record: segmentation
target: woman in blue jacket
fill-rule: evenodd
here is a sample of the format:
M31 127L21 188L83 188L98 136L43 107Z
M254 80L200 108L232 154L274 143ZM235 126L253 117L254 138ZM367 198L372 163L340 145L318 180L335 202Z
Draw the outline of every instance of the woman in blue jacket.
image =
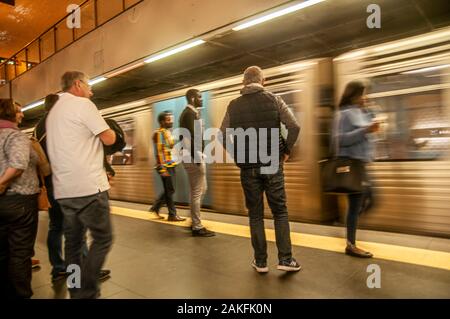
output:
M339 104L338 120L335 126L334 132L338 139L338 148L337 152L339 157L346 157L359 160L365 163L372 162L372 152L373 146L371 141L370 134L379 131L379 123L374 121L371 114L366 110L365 106L367 100L366 95L366 87L361 81L353 81L347 84ZM362 210L365 199L365 194L361 193L353 193L348 195L349 202L347 216L347 245L345 253L352 256L365 258L369 258L373 256L370 252L365 251L356 247L356 232L358 216Z

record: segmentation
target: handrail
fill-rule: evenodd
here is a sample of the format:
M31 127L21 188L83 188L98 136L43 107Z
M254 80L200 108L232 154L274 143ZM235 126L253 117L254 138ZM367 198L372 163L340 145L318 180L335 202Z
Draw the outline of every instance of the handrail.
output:
M68 13L68 14L59 20L55 23L49 28L47 29L38 36L28 43L18 51L9 58L6 60L9 60L20 53L29 46L35 41L42 37L44 35L51 30L55 28L56 24L57 25L64 20L65 20L73 13ZM92 0L86 0L81 4L79 5L80 9L88 2ZM1 63L0 66L2 65Z
M27 44L14 54L8 58L5 58L4 62L0 63L0 73L3 69L4 74L0 74L0 81L4 76L5 84L0 83L0 86L6 84L16 78L20 75L30 70L29 65L30 61L28 61L28 48L33 44L37 42L39 51L38 58L39 60L36 65L41 63L57 53L71 44L77 41L99 27L115 18L119 15L144 1L145 0L137 0L137 2L127 7L126 6L126 0L122 0L122 6L119 12L100 24L98 24L98 7L97 2L100 0L86 0L78 6L80 11L89 3L93 2L94 26L91 30L76 38L75 33L73 29L71 41L63 47L58 49L56 45L56 34L57 26L73 14L73 12L67 14ZM42 59L41 44L41 39L51 31L54 30L54 48L52 53L44 59ZM18 61L18 55L22 54L24 51L26 60L22 61L26 64L26 70L18 75L16 61ZM14 73L9 79L8 74L8 62L12 61L14 62Z

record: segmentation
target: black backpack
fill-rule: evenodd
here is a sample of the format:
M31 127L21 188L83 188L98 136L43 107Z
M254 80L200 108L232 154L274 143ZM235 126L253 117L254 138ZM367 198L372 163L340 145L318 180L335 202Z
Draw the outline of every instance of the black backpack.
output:
M118 152L122 151L124 147L125 149L126 144L124 131L122 129L116 121L112 119L105 119L106 122L113 131L115 132L116 136L116 140L114 144L108 146L104 146L104 149L105 155L111 155L117 152Z

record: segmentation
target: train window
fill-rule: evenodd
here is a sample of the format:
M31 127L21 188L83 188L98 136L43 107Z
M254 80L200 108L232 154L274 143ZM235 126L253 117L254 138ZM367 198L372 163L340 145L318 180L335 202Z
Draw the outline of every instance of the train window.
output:
M398 74L377 77L371 79L370 98L369 107L377 118L382 121L382 130L374 136L375 148L374 153L375 159L379 161L402 160L430 160L437 159L445 155L449 149L450 135L450 126L448 114L444 101L444 91L441 87L442 79L438 70L430 70L430 72L405 72Z
M122 151L109 156L107 156L107 160L110 165L133 165L134 155L134 122L131 118L126 120L118 120L117 122L125 133L125 137L126 145Z

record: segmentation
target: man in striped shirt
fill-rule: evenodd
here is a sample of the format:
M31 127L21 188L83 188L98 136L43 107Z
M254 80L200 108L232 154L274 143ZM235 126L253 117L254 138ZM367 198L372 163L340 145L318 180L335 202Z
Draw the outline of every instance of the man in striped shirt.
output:
M161 127L153 133L153 141L155 150L156 164L155 168L160 176L164 187L164 191L158 198L150 209L150 212L155 213L158 217L162 219L159 215L159 211L163 204L166 204L168 208L168 221L183 221L186 219L177 215L173 197L176 182L175 177L175 167L177 163L173 161L171 151L174 146L174 141L170 129L173 125L173 114L167 110L158 115L158 121Z

